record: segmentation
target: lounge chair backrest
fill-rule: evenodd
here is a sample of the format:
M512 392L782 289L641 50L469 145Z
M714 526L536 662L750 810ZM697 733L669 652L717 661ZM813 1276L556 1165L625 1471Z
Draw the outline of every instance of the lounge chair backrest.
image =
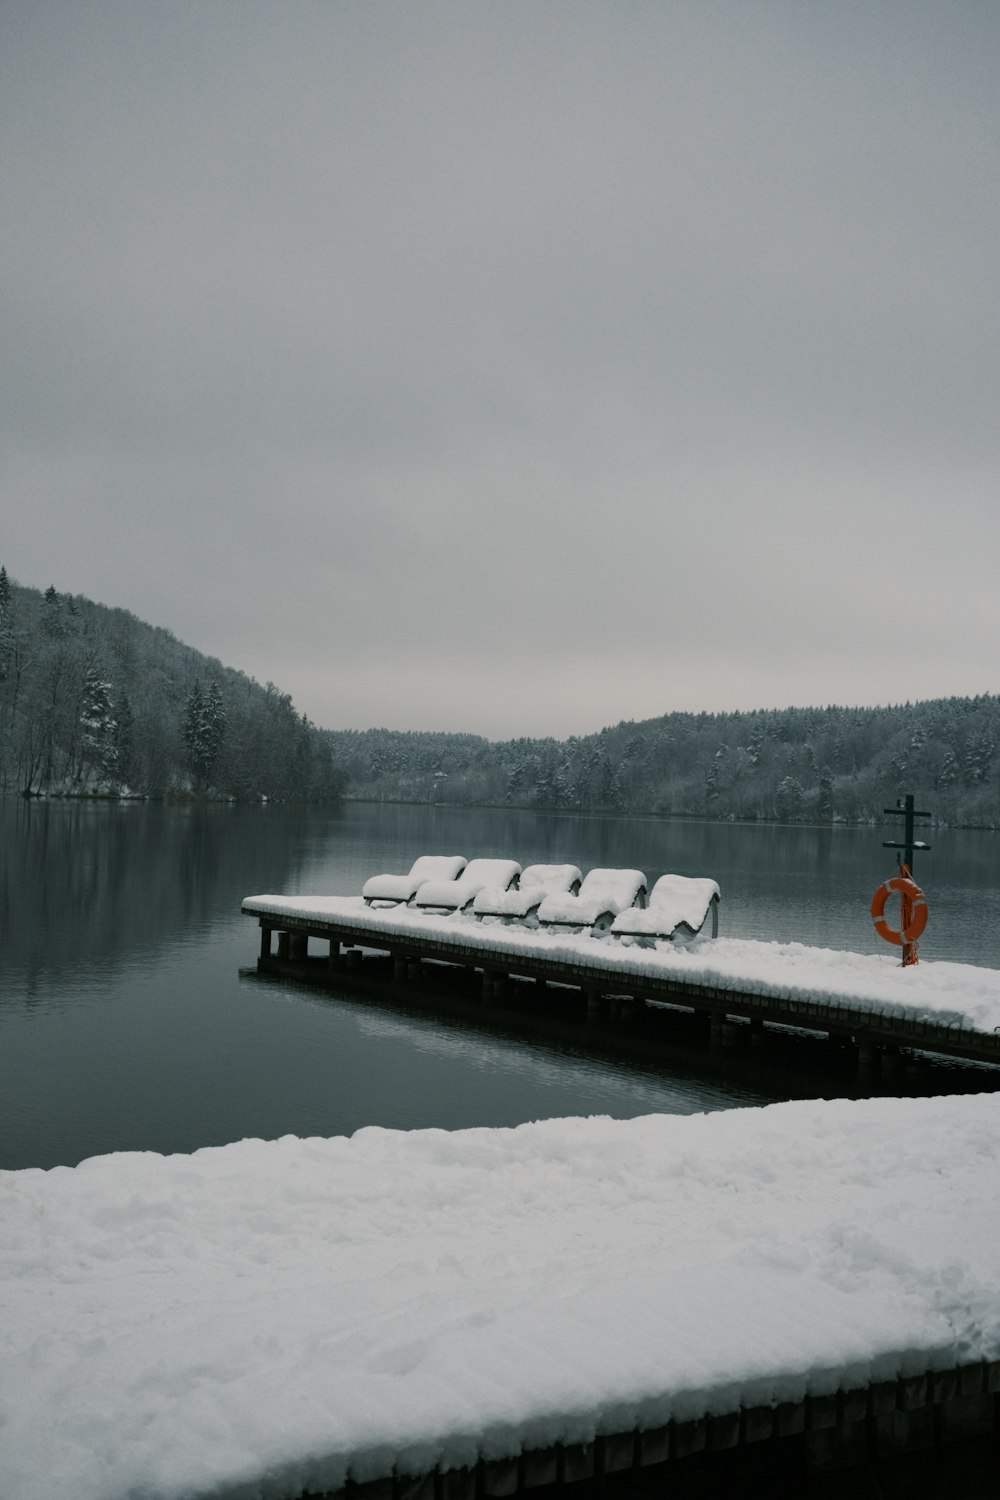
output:
M580 888L580 900L596 898L607 895L619 900L626 899L631 903L637 896L642 897L646 890L646 879L644 874L638 870L622 869L595 868L587 873Z
M720 889L717 882L709 878L689 877L672 874L664 874L656 881L649 894L649 905L651 909L679 905L705 908L712 899L720 897Z
M574 865L557 865L537 864L526 867L521 874L520 883L521 890L540 889L547 893L569 893L575 888L579 888L582 878L580 870Z
M425 855L417 858L413 864L409 873L413 879L426 880L448 880L457 879L467 867L466 860L460 856L439 856Z
M417 858L408 873L403 875L385 873L371 877L363 884L362 895L365 903L398 904L411 901L418 888L432 880L454 882L467 864L463 856L434 856L426 855Z
M497 884L507 887L520 874L520 867L513 861L497 858L476 858L470 861L461 877L462 881L481 886Z
M472 860L457 880L433 880L421 883L414 900L417 907L431 909L462 910L473 901L480 890L491 884L507 890L516 880L521 868L516 861L486 858Z

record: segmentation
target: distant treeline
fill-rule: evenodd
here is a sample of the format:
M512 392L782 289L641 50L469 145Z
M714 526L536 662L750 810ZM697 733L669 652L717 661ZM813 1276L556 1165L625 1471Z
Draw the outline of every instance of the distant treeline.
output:
M497 743L472 735L398 732L382 729L328 734L335 758L346 774L353 798L591 811L630 812L789 822L877 821L902 792L913 792L939 822L955 826L1000 829L1000 789L995 752L1000 739L1000 696L984 695L886 707L794 709L718 714L672 713L641 722L624 722L588 736L565 740L520 738Z
M322 731L296 711L289 696L199 653L128 613L75 596L18 587L0 566L0 792L333 800L348 790L357 799L796 822L877 821L902 792L913 792L939 822L955 826L1000 829L1000 784L995 753L1000 740L1000 697L991 694L885 707L792 709L716 714L672 713L641 722L626 721L584 737L491 741L475 735L388 730Z
M294 708L291 699L269 683L265 686L180 643L169 631L147 625L124 610L108 608L49 587L44 593L16 585L0 566L0 793L101 795L190 796L201 798L332 800L342 794L343 778L335 763L329 739Z

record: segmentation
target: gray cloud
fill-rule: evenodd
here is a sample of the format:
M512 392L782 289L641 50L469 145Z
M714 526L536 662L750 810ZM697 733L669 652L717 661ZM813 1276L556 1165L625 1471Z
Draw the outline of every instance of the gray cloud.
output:
M567 734L675 708L884 701L995 689L1000 294L996 276L1000 119L993 76L1000 17L991 4L645 3L446 4L11 3L0 18L3 340L0 556L14 576L123 605L262 679L275 679L318 722Z

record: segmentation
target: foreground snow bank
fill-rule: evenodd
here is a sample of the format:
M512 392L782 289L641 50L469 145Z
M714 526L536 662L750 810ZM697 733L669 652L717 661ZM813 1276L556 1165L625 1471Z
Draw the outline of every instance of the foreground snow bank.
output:
M1000 1095L920 1100L800 1102L700 1116L546 1121L510 1130L392 1132L367 1128L350 1139L251 1141L166 1159L146 1152L95 1158L69 1170L0 1172L0 1493L8 1500L91 1500L286 1497L400 1469L409 1473L645 1425L851 1385L1000 1354L1000 1220L996 1191Z
M263 895L245 898L242 910L257 916L291 916L318 923L341 920L369 933L374 947L379 935L403 937L416 932L458 944L465 941L488 944L510 960L539 955L571 963L587 957L629 975L671 976L692 983L791 1000L859 1004L874 1011L990 1033L1000 1028L1000 970L942 961L927 961L903 970L897 949L872 956L793 943L730 938L702 939L682 948L664 944L652 950L584 935L556 934L510 926L485 926L466 916L435 917L404 907L374 913L355 897L294 897Z

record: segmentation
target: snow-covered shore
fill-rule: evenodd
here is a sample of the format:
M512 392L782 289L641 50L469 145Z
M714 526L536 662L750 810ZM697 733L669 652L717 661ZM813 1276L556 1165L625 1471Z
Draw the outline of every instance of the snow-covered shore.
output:
M798 1102L691 1117L555 1120L504 1130L390 1132L367 1128L351 1138L243 1142L166 1159L146 1152L94 1158L75 1168L0 1172L0 1493L8 1500L195 1500L276 1500L390 1472L412 1472L665 1422L1000 1355L999 1097Z
M571 964L590 958L630 976L675 977L683 981L788 1000L856 1004L881 1013L991 1034L1000 1027L1000 970L942 961L922 962L905 970L900 967L898 949L867 955L799 944L731 938L701 939L688 946L640 947L609 939L499 925L486 926L465 915L435 916L403 906L382 910L366 907L360 897L258 895L244 899L242 910L251 915L295 918L314 922L349 921L354 928L370 934L373 947L381 936L425 935L447 943L489 943L503 959L542 957Z

